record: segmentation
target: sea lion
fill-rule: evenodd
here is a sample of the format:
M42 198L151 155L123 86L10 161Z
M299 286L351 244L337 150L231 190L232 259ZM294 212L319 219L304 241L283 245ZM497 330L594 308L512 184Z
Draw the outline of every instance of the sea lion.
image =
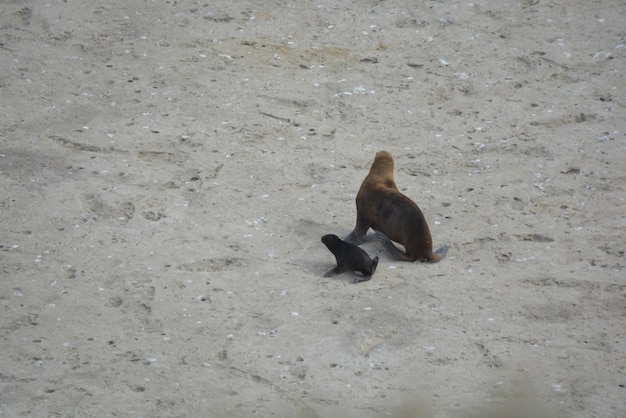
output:
M370 227L376 231L376 237L391 254L395 258L401 261L427 261L434 262L438 261L446 254L448 247L443 247L434 252L432 250L432 239L428 225L423 214L417 205L409 198L400 192L396 185L394 178L394 161L392 155L386 151L378 151L368 174L362 184L356 197L357 219L355 228L344 240L351 243L361 243ZM391 241L398 242L406 248L404 253L395 246Z
M334 274L339 274L345 271L350 271L361 272L363 276L354 278L352 282L358 282L370 280L376 269L378 263L379 257L377 256L373 259L362 249L356 245L343 241L338 236L331 234L323 236L321 240L334 255L336 259L337 266L323 275L328 278Z

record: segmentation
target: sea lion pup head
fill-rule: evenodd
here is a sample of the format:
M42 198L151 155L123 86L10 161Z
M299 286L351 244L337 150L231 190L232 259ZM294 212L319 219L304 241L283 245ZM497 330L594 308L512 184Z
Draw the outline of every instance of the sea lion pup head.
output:
M331 234L327 234L322 237L321 240L331 252L334 250L341 241L336 235Z
M389 187L396 188L394 174L394 161L392 155L386 151L382 150L377 152L369 173L364 182L380 182Z

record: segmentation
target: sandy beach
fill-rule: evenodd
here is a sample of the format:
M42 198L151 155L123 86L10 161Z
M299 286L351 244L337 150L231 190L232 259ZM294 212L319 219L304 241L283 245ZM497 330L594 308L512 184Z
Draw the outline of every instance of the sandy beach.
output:
M621 1L453 1L363 0L306 2L266 1L25 1L5 1L0 7L0 309L0 417L502 417L626 417L626 169L626 5ZM323 277L336 261L320 240L325 233L345 237L356 225L355 196L379 149L394 155L397 187L418 204L427 219L435 246L450 245L447 256L437 264L394 261L375 240L361 246L380 262L371 280L354 285L352 273Z

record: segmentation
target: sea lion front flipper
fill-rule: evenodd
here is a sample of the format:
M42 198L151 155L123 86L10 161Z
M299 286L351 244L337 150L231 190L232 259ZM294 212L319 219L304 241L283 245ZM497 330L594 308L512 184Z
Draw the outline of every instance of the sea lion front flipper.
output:
M366 236L368 230L370 225L357 211L357 219L355 227L353 231L344 238L344 241L353 244L357 245L361 244L364 240Z
M324 277L331 277L336 274L340 274L343 273L344 269L345 268L341 267L339 265L333 269L329 271L324 274Z
M344 241L350 243L357 245L361 244L364 240L366 233L363 233L356 228L353 231L344 238Z

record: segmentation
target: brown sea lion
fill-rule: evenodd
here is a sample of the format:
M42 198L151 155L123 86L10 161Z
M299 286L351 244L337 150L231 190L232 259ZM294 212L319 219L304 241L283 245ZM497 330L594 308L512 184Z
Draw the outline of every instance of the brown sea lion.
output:
M352 282L358 282L370 280L376 269L378 263L379 257L377 256L373 259L362 249L356 245L342 241L340 238L333 234L329 234L322 237L322 241L326 246L334 255L336 259L337 266L323 275L328 278L334 274L339 274L345 271L353 271L362 273L363 277L355 277Z
M356 228L344 239L349 243L361 243L370 227L376 231L376 237L391 254L395 258L402 261L438 261L447 253L448 247L443 247L434 252L432 250L432 239L428 225L423 214L417 205L409 198L400 192L396 185L394 178L394 163L392 155L386 151L378 151L369 173L362 184L356 198L357 214ZM395 246L391 241L397 242L403 245L405 249L404 253Z

